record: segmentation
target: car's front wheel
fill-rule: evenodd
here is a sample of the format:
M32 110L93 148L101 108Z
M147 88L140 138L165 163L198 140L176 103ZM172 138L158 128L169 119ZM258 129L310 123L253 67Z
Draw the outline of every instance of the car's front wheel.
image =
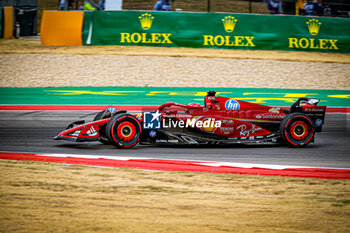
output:
M114 145L119 148L130 148L134 147L138 144L142 130L141 124L138 119L134 115L124 113L120 113L113 116L109 121L106 126L106 135L109 141Z

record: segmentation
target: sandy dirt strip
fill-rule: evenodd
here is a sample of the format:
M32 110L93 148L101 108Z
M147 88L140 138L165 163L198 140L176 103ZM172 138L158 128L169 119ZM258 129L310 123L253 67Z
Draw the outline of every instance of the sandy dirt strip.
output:
M0 161L0 187L1 191L0 202L0 232L123 232L138 233L142 232L211 233L240 232L238 233L267 232L289 233L331 232L348 233L350 228L349 217L350 213L349 202L349 180L335 180L250 176L227 174L214 174L179 172L154 172L121 168L105 168L57 165L32 162Z
M306 62L268 60L183 57L132 56L116 55L83 55L61 54L2 54L0 58L0 87L35 87L58 86L131 86L194 87L242 87L320 89L337 89L350 90L350 64Z
M293 52L283 51L264 51L209 49L175 48L124 46L41 46L39 36L27 39L21 40L0 40L0 87L31 87L62 86L133 86L200 87L246 87L269 88L335 89L350 90L350 54Z

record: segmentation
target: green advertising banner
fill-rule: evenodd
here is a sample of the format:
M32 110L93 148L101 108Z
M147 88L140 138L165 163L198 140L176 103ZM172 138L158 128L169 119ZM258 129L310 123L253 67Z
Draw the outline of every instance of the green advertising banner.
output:
M265 50L285 50L350 53L350 19L340 18L263 15L219 13L203 13L136 11L95 11L84 13L83 41L84 45L125 45L182 47L205 48L242 49Z

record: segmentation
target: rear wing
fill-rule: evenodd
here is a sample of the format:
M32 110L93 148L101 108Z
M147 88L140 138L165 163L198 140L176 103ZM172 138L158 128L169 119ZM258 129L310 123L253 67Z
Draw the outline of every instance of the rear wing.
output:
M322 131L322 127L324 123L325 115L327 106L317 106L318 102L319 103L320 99L313 98L309 98L301 97L296 102L292 104L290 109L290 113L297 112L301 112L307 115L313 120L315 124L315 128L316 132L320 132Z

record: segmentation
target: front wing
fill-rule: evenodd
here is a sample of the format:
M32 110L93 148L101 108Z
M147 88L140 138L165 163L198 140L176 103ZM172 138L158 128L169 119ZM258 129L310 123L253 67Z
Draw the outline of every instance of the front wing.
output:
M101 131L104 130L105 124L109 121L109 117L108 119L105 119L89 123L84 124L84 121L74 122L68 126L66 130L54 137L54 140L66 140L78 142L89 141L98 141L101 134Z

